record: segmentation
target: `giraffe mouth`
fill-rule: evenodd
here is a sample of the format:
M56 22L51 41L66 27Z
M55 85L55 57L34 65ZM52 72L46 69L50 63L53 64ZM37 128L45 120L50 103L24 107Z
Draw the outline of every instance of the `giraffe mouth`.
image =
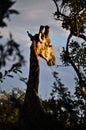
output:
M43 59L47 61L47 65L50 66L54 66L56 63L55 57L54 57L51 59L47 60L47 58L40 54L39 56L43 58Z
M48 66L54 66L56 64L55 60L50 60L47 62Z

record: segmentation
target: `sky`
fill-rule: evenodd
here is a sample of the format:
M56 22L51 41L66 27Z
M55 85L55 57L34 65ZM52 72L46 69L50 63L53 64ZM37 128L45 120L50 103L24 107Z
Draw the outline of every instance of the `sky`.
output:
M12 8L17 10L21 13L18 15L11 15L10 19L12 20L10 21L6 21L8 25L8 27L3 29L2 33L3 33L8 40L9 34L8 32L10 32L13 34L13 38L19 43L20 43L22 51L22 55L23 53L27 62L25 66L22 69L23 73L22 76L27 77L28 77L29 73L29 57L31 41L27 35L27 30L34 35L35 33L39 33L38 32L40 25L49 25L50 27L50 36L52 43L56 59L56 64L61 64L59 54L63 48L61 47L66 45L66 40L69 32L68 32L61 27L61 23L54 20L53 14L56 10L55 4L54 4L53 0L17 0L15 4L14 4ZM52 89L52 85L54 81L54 79L52 73L55 69L56 70L59 72L59 75L62 80L62 82L66 84L69 89L73 90L73 88L71 88L74 81L73 80L74 73L72 69L69 67L64 68L60 67L56 69L56 66L52 67L47 66L46 62L42 59L40 57L40 75L39 92L39 96L43 98L45 98L49 97L49 95ZM1 89L3 88L11 90L12 89L15 87L20 87L20 89L26 89L26 85L22 82L19 81L18 76L15 76L15 78L10 80L8 77L0 87Z

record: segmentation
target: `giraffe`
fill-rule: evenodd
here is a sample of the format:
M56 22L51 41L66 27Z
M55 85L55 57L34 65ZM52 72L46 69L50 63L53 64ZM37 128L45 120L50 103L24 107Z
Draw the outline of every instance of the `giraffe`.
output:
M23 127L24 130L27 130L30 125L31 130L32 128L35 129L40 129L39 125L38 124L39 121L41 117L39 116L42 115L43 111L44 111L41 103L39 99L38 92L39 78L40 68L39 63L40 65L39 60L39 56L43 58L47 62L48 66L56 65L55 64L55 58L52 46L51 40L47 39L45 39L45 42L40 41L38 37L39 37L37 33L32 39L32 43L30 49L30 62L29 77L27 83L27 87L24 101L23 110L23 123L21 124L25 125ZM31 35L27 35L31 38L33 36ZM29 124L29 126L26 125ZM34 123L34 128L33 126Z

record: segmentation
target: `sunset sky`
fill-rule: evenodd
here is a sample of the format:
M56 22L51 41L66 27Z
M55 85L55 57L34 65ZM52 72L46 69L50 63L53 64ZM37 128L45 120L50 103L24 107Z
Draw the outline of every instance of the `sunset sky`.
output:
M38 33L39 27L41 25L49 25L51 30L50 31L50 36L53 46L54 51L55 53L56 61L58 65L61 64L59 57L59 54L63 48L61 47L66 45L66 41L68 34L68 32L61 27L61 23L54 20L53 14L56 10L54 3L52 0L17 0L15 4L14 4L12 8L17 10L21 13L18 15L13 15L10 17L11 21L7 21L8 25L8 27L3 29L2 32L5 36L7 40L9 36L9 33L7 32L11 32L13 34L13 38L21 45L22 52L24 55L27 62L26 66L22 68L23 74L24 77L28 77L29 71L29 51L31 43L31 42L26 32L28 30L33 34ZM40 58L40 76L39 91L39 95L44 98L46 98L48 97L50 92L51 92L52 86L54 79L52 75L52 71L55 70L55 69L59 72L59 76L69 89L73 90L73 88L71 88L74 81L73 80L74 73L70 67L68 68L56 68L56 66L52 67L48 67L46 63L43 59ZM6 88L6 90L11 89L14 87L26 88L26 85L23 83L19 81L18 76L15 76L15 78L10 80L9 78L6 79L2 85L1 88ZM9 81L9 85L8 83Z

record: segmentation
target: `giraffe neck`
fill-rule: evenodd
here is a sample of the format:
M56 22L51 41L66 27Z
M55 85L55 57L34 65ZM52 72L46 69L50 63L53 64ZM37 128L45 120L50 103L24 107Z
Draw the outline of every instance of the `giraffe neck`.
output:
M36 48L32 47L35 45L33 43L30 49L30 65L29 78L27 84L27 88L24 101L23 108L23 113L22 111L23 115L23 121L20 120L21 124L21 127L22 126L24 130L26 129L27 126L28 128L28 124L32 126L32 124L38 123L36 122L39 118L40 120L40 116L43 112L43 108L38 95L38 91L39 79L39 62L38 57L36 53L36 49L35 51ZM23 127L22 125L23 123L24 125ZM39 117L38 115L39 112Z
M36 91L37 94L38 92L39 78L39 72L40 70L39 65L38 54L37 56L36 51L34 47L33 46L35 45L32 45L30 49L31 49L30 52L31 50L30 55L30 66L29 77L28 81L27 86L28 87L33 90Z
M39 69L40 71L39 64L38 55L36 54L36 46L34 42L31 46L30 51L30 65L29 76L27 84L27 88L25 96L24 104L27 104L30 98L30 97L37 96L38 96L38 92L39 78ZM35 47L33 47L34 45Z

